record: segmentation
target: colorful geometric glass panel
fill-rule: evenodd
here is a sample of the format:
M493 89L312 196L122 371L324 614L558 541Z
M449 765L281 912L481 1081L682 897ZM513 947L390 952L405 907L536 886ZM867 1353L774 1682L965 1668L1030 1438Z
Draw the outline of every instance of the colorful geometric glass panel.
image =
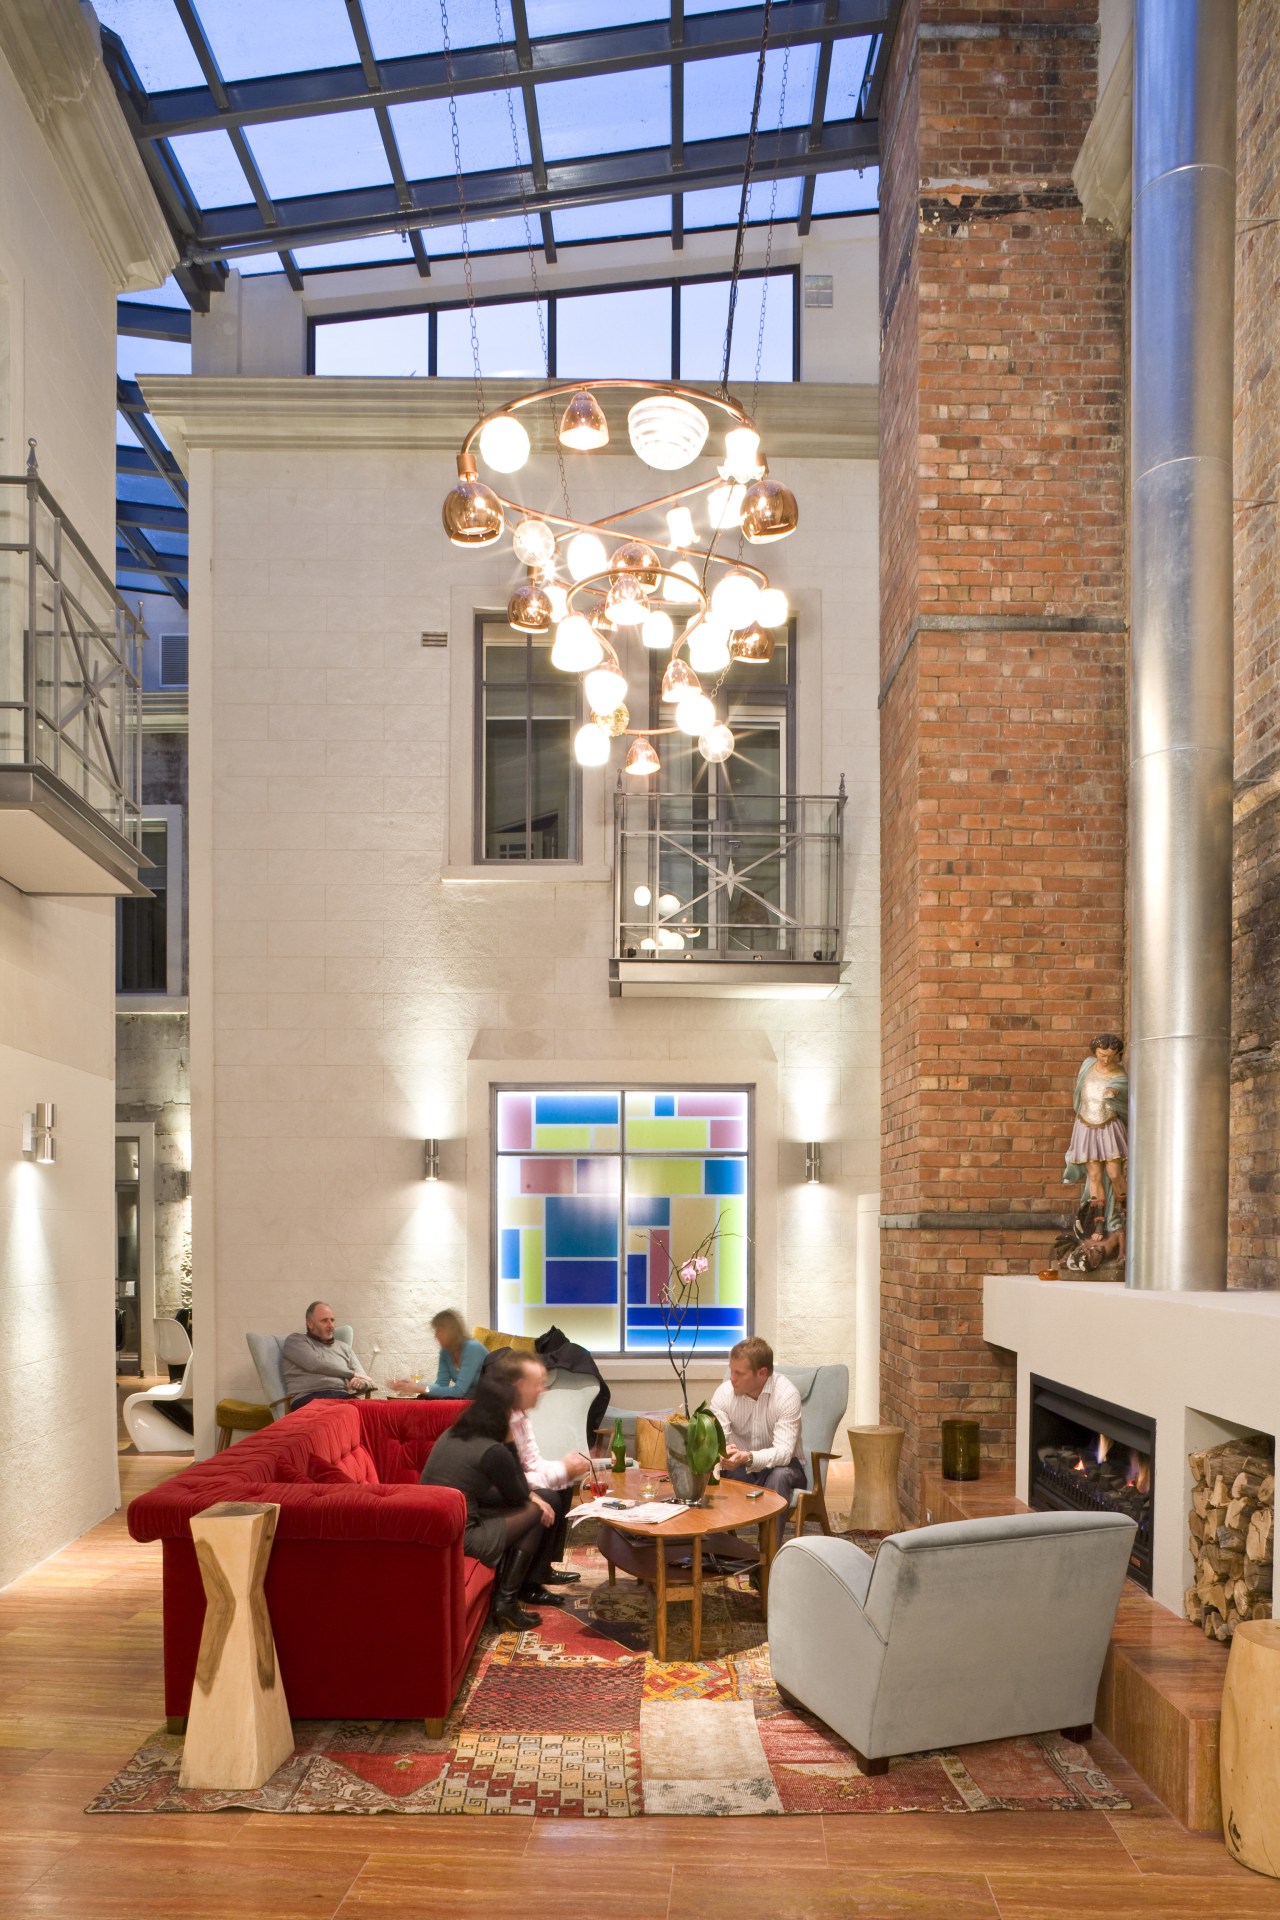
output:
M661 1353L667 1347L661 1300L671 1274L718 1227L698 1288L697 1307L686 1316L678 1345L721 1354L747 1331L750 1260L749 1092L745 1089L647 1090L502 1090L496 1100L495 1324L512 1333L542 1333L553 1323L573 1340L600 1352Z

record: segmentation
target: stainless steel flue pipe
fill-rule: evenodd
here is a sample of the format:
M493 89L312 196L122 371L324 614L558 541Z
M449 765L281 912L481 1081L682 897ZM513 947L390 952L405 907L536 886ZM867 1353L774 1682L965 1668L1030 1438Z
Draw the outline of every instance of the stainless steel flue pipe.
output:
M1128 1050L1131 1091L1128 1284L1137 1289L1212 1290L1226 1286L1230 1016L1233 697L1232 511L1233 296L1235 249L1237 0L1137 0L1135 27L1132 284L1132 434L1129 866L1131 969Z

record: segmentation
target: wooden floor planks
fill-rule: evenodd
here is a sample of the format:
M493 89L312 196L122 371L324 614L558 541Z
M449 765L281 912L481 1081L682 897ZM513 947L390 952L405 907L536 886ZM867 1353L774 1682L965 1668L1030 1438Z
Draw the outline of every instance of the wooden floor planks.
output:
M131 1543L119 1513L0 1596L0 1914L10 1920L431 1920L460 1913L509 1913L521 1920L817 1920L1067 1920L1181 1920L1196 1910L1280 1917L1280 1886L1234 1865L1219 1842L1181 1829L1105 1742L1096 1743L1100 1761L1135 1803L1133 1812L1108 1815L883 1815L730 1820L654 1819L592 1823L523 1819L302 1818L238 1813L202 1816L85 1816L85 1802L161 1720L159 1552ZM125 1456L120 1460L126 1499L182 1463Z

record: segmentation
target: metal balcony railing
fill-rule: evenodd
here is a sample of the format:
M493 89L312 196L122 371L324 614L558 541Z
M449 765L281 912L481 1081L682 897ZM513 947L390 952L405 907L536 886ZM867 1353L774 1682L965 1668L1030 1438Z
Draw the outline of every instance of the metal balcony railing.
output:
M615 961L683 962L691 958L701 961L838 964L842 956L842 823L845 800L843 781L838 796L747 796L731 793L618 792L615 799Z
M136 851L140 845L142 624L117 593L112 582L39 477L33 441L26 475L0 477L0 779L14 773L35 775L44 790L51 779L56 797L106 827Z

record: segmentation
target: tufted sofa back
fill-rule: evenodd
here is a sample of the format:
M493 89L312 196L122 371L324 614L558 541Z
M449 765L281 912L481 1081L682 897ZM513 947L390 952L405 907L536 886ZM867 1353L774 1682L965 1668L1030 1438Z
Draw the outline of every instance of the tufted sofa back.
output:
M415 1485L436 1438L459 1416L465 1401L353 1401L317 1400L209 1459L196 1463L133 1502L129 1510L129 1529L136 1539L148 1540L186 1533L191 1516L218 1502L275 1499L293 1507L287 1489L307 1486L376 1488Z

